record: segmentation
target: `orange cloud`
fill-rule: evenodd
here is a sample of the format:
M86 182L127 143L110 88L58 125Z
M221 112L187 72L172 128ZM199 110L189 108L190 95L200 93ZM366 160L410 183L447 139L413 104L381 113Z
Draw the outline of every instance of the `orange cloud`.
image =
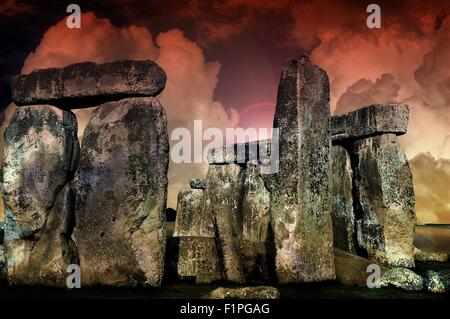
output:
M411 160L410 164L413 175L414 188L416 199L417 223L421 224L432 223L443 223L450 224L450 159L436 159L429 153L421 153Z

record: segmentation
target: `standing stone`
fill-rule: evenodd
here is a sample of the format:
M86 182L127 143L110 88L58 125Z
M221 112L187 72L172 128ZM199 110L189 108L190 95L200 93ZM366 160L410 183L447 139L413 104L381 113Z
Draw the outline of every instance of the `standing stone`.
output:
M204 179L198 178L191 178L189 181L191 190L192 189L202 189L202 191L206 187Z
M4 252L4 222L2 221L0 221L0 282L1 282L5 281L7 277L6 272L6 260ZM1 198L0 198L1 201L3 199Z
M178 273L181 278L190 277L195 277L197 284L209 283L223 279L220 266L220 262L218 257L215 238L189 237L181 237L180 242L178 268Z
M191 189L186 191L180 191L178 195L177 210L177 216L175 224L174 237L180 237L178 264L178 274L180 278L195 277L197 283L208 283L222 279L219 257L217 252L213 221L211 212L203 209L203 190L199 189Z
M241 248L243 254L245 270L249 278L269 280L268 259L268 249L269 243L272 239L269 234L270 230L270 217L269 213L270 203L270 194L266 188L263 180L260 174L259 166L249 162L245 171L244 194L242 206L243 224L243 232Z
M280 130L279 168L271 184L271 218L273 225L276 249L276 271L279 283L307 282L335 279L331 209L332 198L331 193L331 150L329 88L328 77L324 71L312 63L305 55L297 61L290 61L284 66L278 92L277 103L274 122L274 127Z
M184 191L180 191L177 198L177 217L175 222L174 237L209 237L213 238L215 237L213 221L213 217L211 211L203 210L203 190L199 189L191 189Z
M5 133L5 138L2 173L2 194L4 199L6 220L5 227L5 249L7 257L7 276L10 284L33 285L66 286L67 266L77 262L76 250L71 238L74 222L74 196L70 185L70 181L76 166L79 150L77 135L77 122L74 114L48 105L34 105L17 109L13 116Z
M87 286L99 284L114 286L159 286L162 280L165 249L165 213L167 193L167 175L169 156L169 148L166 116L163 106L153 97L125 99L100 105L88 124L84 132L79 166L74 180L77 192L75 240L79 250L81 271L81 285Z
M353 207L352 182L352 171L349 154L347 152L342 146L334 145L332 148L332 190L333 195L332 210L333 233L334 243L334 247L351 253L356 254L356 246L355 219Z
M415 202L411 171L405 154L400 148L395 135L391 134L386 134L356 141L353 146L354 155L357 163L356 168L355 184L359 208L363 217L358 223L358 244L367 250L369 258L392 267L414 267L413 246L413 238L416 219L415 214Z
M212 214L214 221L215 232L218 240L218 252L223 264L224 279L232 282L239 283L245 282L245 276L240 245L242 238L242 199L244 187L243 186L243 170L238 164L228 164L226 165L210 165L208 171L206 179L206 186L203 206L206 211L205 215Z

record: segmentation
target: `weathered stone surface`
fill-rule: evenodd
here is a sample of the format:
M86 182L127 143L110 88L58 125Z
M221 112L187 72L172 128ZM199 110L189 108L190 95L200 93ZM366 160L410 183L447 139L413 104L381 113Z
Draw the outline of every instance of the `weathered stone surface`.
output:
M359 209L363 218L358 221L358 244L368 252L369 259L395 267L414 267L413 248L413 241L415 222L415 204L411 173L406 156L398 145L396 136L392 134L387 134L356 141L353 145L353 151L357 162L355 184Z
M244 193L242 205L243 225L243 240L254 242L265 242L269 240L269 231L270 217L269 213L270 203L270 194L266 188L259 171L259 166L252 163L247 163L244 178Z
M267 282L272 281L277 278L274 273L274 267L273 262L275 257L275 253L273 243L269 242L255 242L243 240L241 242L241 253L245 275L246 275L247 281L260 282Z
M416 261L431 262L444 262L448 261L448 255L447 253L433 252L423 251L419 249L415 248L414 249L414 258Z
M74 64L61 68L52 68L32 71L30 74L14 76L12 80L12 99L17 105L34 104L46 102L53 102L61 100L78 99L89 97L104 97L108 99L129 96L156 96L164 89L166 81L166 74L157 64L150 60L142 61L121 60L109 63L101 64L86 62ZM69 107L74 108L87 107L92 105L81 103L77 105L62 102L60 106L65 108Z
M242 237L242 201L244 186L244 180L242 168L236 164L229 164L227 165L210 165L208 171L206 179L206 187L204 197L204 214L207 216L211 214L213 215L215 231L219 243L218 250L218 255L222 258L224 279L232 282L239 283L245 282L245 277L242 258L240 248L240 244Z
M153 97L125 99L101 105L91 119L84 132L79 166L76 172L74 183L77 191L76 214L77 223L74 235L79 252L81 267L81 284L85 286L98 284L116 286L132 286L139 285L160 286L162 278L165 248L165 215L167 192L167 175L169 155L166 113L159 101Z
M272 241L270 230L270 217L269 213L270 203L270 194L266 188L263 180L260 174L260 166L251 162L247 162L244 178L244 193L242 205L243 225L243 232L241 246L241 250L243 255L244 267L247 277L256 280L269 280L268 253L268 247Z
M6 270L6 257L4 251L4 222L2 221L0 221L0 282L5 281L7 277Z
M353 207L352 182L353 175L349 155L345 149L337 144L332 147L332 192L333 196L332 207L332 213L333 231L334 247L356 254L356 246L355 219Z
M205 180L200 178L191 178L189 181L191 190L192 189L205 189L206 185Z
M180 240L178 266L178 273L181 278L190 277L195 277L197 284L214 282L222 279L220 263L217 252L215 238L187 237L182 237Z
M407 104L390 104L384 105L376 104L361 108L341 116L333 116L331 120L331 129L333 142L349 139L356 139L389 133L397 135L401 135L406 133L409 119L409 108Z
M4 244L0 245L0 282L2 282L6 280L7 279L6 264L6 257L4 253Z
M244 164L248 162L266 162L270 157L272 149L271 139L266 139L250 142L244 143L230 144L222 146L223 147L212 148L207 151L207 160L209 164L213 164L236 163Z
M275 287L265 286L257 286L255 287L229 288L220 287L212 291L208 294L202 297L205 299L280 299L280 294Z
M450 274L446 274L442 272L438 272L429 270L431 271L426 271L424 275L425 279L425 285L428 291L435 293L443 293L447 291L450 291Z
M381 277L381 286L384 287L391 285L395 287L410 291L416 291L424 289L424 282L423 278L412 271L408 269L404 268L394 268L385 272Z
M369 275L371 274L367 272L368 266L374 264L373 261L369 261L369 260L345 251L338 249L334 249L334 255L336 271L336 277L338 281L342 284L346 285L367 286L367 280ZM380 265L381 275L385 273L389 269Z
M180 191L177 200L177 216L175 224L174 237L181 237L185 236L192 237L215 237L212 212L203 209L203 190L199 189L192 189L184 191Z
M311 63L306 56L297 61L290 61L284 67L279 87L274 123L274 127L280 129L279 150L279 166L278 173L274 175L269 187L271 194L271 213L276 249L276 266L277 276L280 283L321 281L335 278L333 251L333 239L331 213L332 196L331 191L331 150L329 88L328 77L324 71Z
M66 286L67 268L69 264L77 262L76 250L71 239L74 220L73 212L74 196L69 183L77 162L79 147L77 137L77 122L74 114L48 105L35 105L19 108L14 114L5 133L2 175L2 193L5 203L5 246L8 280L10 284Z

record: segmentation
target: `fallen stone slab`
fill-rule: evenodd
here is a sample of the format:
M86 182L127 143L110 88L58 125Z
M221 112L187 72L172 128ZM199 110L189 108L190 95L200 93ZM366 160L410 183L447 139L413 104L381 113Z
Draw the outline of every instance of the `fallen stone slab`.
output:
M205 180L200 178L191 178L189 181L191 190L192 189L205 189L206 185Z
M166 75L163 69L154 62L149 60L143 61L121 60L109 63L99 64L91 62L86 62L74 64L61 68L53 68L36 70L27 75L18 75L12 78L12 99L18 105L46 103L58 104L59 107L67 109L89 107L93 106L91 102L96 102L116 99L133 96L156 96L164 89L166 81Z
M357 139L384 134L389 134L401 135L406 133L409 119L409 108L407 104L388 104L384 105L378 104L374 104L354 111L344 115L331 117L331 130L333 142L337 142L350 139Z
M220 287L201 297L204 299L279 299L280 295L279 291L275 287L265 286L257 286L253 287L231 288Z
M74 114L48 105L36 105L17 108L5 132L2 177L2 195L4 200L6 221L4 232L4 245L6 260L8 283L14 285L38 285L66 287L67 266L77 262L76 249L71 239L74 221L74 195L70 185L70 180L77 164L79 149L77 134L77 122Z
M450 274L447 274L443 272L432 271L430 270L425 272L424 276L425 280L425 285L428 291L435 293L444 293L448 291L450 291Z
M334 249L334 256L336 271L336 278L341 284L346 285L352 285L356 286L367 287L367 283L368 277L372 272L368 272L368 267L374 264L374 262L367 259L348 252L343 250L338 249ZM381 275L382 275L389 269L379 264Z
M333 196L332 207L332 215L334 247L356 254L356 248L355 217L353 208L353 204L352 184L353 174L351 166L350 157L346 150L341 146L335 144L332 148L332 192Z
M182 237L180 239L178 265L178 274L180 278L185 278L194 277L197 284L204 284L222 280L222 274L220 264L220 262L217 251L215 238L187 237Z
M414 258L416 261L429 262L444 262L448 261L448 255L447 253L433 252L423 251L419 249L414 248Z
M274 122L274 127L280 129L279 146L279 167L268 187L271 194L271 216L276 252L276 269L278 280L281 283L309 282L335 279L333 250L333 234L331 212L332 203L331 182L331 138L329 98L329 82L326 73L316 65L312 64L308 57L304 56L297 60L289 61L283 69L279 86Z
M74 235L79 252L80 260L82 286L100 285L115 286L160 286L163 276L166 234L165 221L168 179L169 147L166 115L163 107L157 99L150 97L124 99L116 102L109 102L98 107L93 115L84 132L80 160L74 181L77 196L76 207L76 224Z
M213 218L212 212L204 209L203 200L203 195L204 191L201 189L189 189L191 190L180 191L177 198L177 217L175 222L174 237L209 237L214 238L215 236Z
M354 186L356 190L358 206L360 210L361 219L357 223L358 234L357 234L359 246L367 251L369 259L385 264L390 267L414 267L413 245L415 224L416 220L415 213L415 200L411 173L406 156L400 147L394 134L386 134L359 140L353 143L353 155L356 160Z
M242 200L244 188L244 180L242 167L236 164L229 164L225 165L210 165L207 173L203 207L205 216L213 215L215 232L218 242L218 253L222 260L224 279L231 282L238 283L244 283L246 279L243 265L242 254L240 248L242 236Z
M399 288L409 291L421 291L424 287L424 279L412 271L406 268L394 268L385 272L381 277L381 287L393 286Z

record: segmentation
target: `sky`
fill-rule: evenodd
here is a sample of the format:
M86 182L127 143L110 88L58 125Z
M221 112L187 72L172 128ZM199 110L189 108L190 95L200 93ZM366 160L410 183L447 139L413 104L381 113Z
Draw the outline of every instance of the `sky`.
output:
M381 29L368 29L366 7L374 1L347 1L325 0L292 1L288 0L268 1L242 0L214 1L179 0L157 1L127 0L98 1L31 1L7 0L0 2L1 61L0 88L0 118L3 131L14 109L10 97L10 77L16 74L28 73L34 69L66 65L87 60L101 63L121 59L152 59L163 67L168 77L166 88L159 97L167 110L170 131L177 127L192 128L194 119L202 119L204 128L251 127L271 127L281 69L286 60L309 54L312 60L326 71L330 79L331 95L330 104L333 114L341 114L374 103L409 103L412 112L408 132L399 140L409 159L413 174L419 223L450 223L450 113L450 1L376 1L381 9ZM171 165L169 175L169 207L175 208L177 191L188 186L189 177L204 176L207 168L204 164ZM66 7L74 2L81 6L81 29L69 29L66 25ZM81 133L89 118L90 110L78 110L77 115Z

